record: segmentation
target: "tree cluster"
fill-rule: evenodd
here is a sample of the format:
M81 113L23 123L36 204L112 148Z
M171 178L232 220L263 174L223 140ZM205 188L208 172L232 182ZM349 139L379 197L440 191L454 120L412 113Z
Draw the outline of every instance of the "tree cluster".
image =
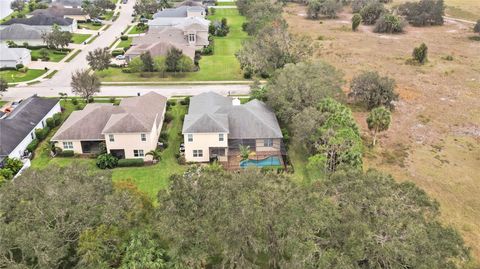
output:
M353 98L353 100L362 104L369 110L380 106L384 106L390 109L394 109L394 104L393 102L398 100L398 95L395 91L395 81L387 76L381 77L377 71L366 71L355 77L351 80L349 97Z
M336 0L309 0L307 6L307 17L311 19L317 19L322 16L326 17L327 18L336 18L337 16L337 12L339 12L342 8L342 3Z
M365 173L357 171L337 173L321 182L310 185L297 185L285 174L262 173L258 170L247 170L241 173L222 172L217 166L192 167L183 175L174 176L168 190L158 193L158 207L154 207L151 200L129 183L121 181L113 184L110 173L79 166L62 167L51 166L43 170L31 169L14 181L6 183L0 190L0 266L8 268L123 268L328 268L332 269L357 268L461 268L469 259L468 252L459 234L451 228L440 225L438 204L411 183L396 183L391 177L372 171Z
M67 31L61 31L60 27L58 25L54 25L53 27L52 25L52 31L48 32L43 32L42 34L42 38L43 42L47 45L47 47L56 49L59 47L63 49L63 48L68 46L68 45L71 41L72 37L72 33L71 33Z
M399 6L399 13L404 16L409 23L414 26L422 26L439 25L443 25L444 22L443 18L445 9L443 0L421 0L418 2L408 2Z
M396 15L388 13L385 13L379 17L377 20L373 31L376 33L387 33L391 34L395 33L399 33L403 32L403 27L404 29L405 25L404 19Z
M82 3L82 9L92 18L97 18L104 14L106 10L111 10L115 9L115 5L112 1L108 0L92 0L94 1L88 0L84 0Z
M369 3L362 8L359 12L362 18L362 22L367 25L372 25L380 18L382 14L386 12L386 10L383 4L379 2L375 1L370 1Z
M135 2L134 9L135 13L144 17L152 17L150 16L159 10L161 10L162 8L166 8L170 7L170 6L166 0L156 1L158 0L140 0Z

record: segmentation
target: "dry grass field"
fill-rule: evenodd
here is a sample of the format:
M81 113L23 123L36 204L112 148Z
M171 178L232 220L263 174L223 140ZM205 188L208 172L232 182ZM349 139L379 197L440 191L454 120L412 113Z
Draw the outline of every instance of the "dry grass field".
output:
M288 22L291 32L310 35L318 46L315 57L328 62L344 72L346 81L345 91L348 91L348 81L363 70L376 70L395 79L400 98L394 113L391 127L380 139L380 144L374 149L369 149L366 155L366 168L371 167L393 174L396 179L413 181L441 203L441 217L444 222L454 226L461 232L475 257L480 261L480 41L471 41L468 37L473 35L471 25L451 21L447 21L444 26L423 28L407 27L404 34L394 35L374 34L371 27L361 26L357 32L352 32L350 26L351 13L343 13L335 20L312 21L305 18L305 7L292 4L285 8L284 16ZM405 63L414 48L424 41L429 49L429 62L423 66L412 66ZM362 127L364 137L369 138L365 122L366 112L360 111L354 112L358 122ZM450 61L444 58L448 55L454 58Z
M447 16L468 20L475 21L480 19L480 0L444 0L446 7L445 11ZM393 0L392 5L400 4L409 1L413 0Z

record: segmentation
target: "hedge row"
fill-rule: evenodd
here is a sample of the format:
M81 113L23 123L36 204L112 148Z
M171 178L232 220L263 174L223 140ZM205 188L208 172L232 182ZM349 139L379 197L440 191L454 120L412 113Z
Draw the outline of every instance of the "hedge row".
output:
M120 167L134 167L143 166L144 164L144 160L142 159L136 158L132 158L134 159L122 159L118 160L118 162L117 166Z

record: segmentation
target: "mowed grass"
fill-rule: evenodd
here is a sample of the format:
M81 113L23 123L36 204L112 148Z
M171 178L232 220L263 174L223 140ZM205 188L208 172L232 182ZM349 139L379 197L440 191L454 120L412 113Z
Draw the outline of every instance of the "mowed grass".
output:
M0 71L0 77L7 81L7 83L16 83L29 81L39 77L44 74L47 71L43 69L30 69L25 73L14 70L8 70Z
M126 40L121 40L120 42L116 47L116 49L125 48L130 46L132 42L132 37L128 37L128 39Z
M217 2L217 6L236 6L236 3L234 2Z
M60 61L68 55L69 51L64 51L52 49L45 49L49 52L48 53L49 62L58 62ZM33 49L35 50L30 50L31 54L32 57L36 57L37 59L41 59L40 52L41 49Z
M214 40L215 43L213 55L202 56L199 64L200 70L195 72L171 74L167 73L164 77L159 73L154 72L150 73L123 73L120 68L111 68L97 72L103 82L123 82L128 81L132 82L153 81L221 81L244 80L242 71L239 63L234 54L240 50L244 41L250 37L242 29L242 25L245 20L245 18L239 14L237 9L218 9L214 15L208 17L209 20L220 20L225 17L230 28L229 34L225 37L215 37Z
M170 178L173 174L181 173L187 168L178 164L175 156L179 149L180 144L183 140L181 135L182 119L186 113L187 107L178 104L172 107L170 111L174 118L168 125L164 125L162 130L168 132L168 147L163 151L161 161L154 165L139 167L118 168L112 169L112 177L113 181L128 181L134 183L139 189L147 194L154 200L156 200L156 196L159 190L164 189L168 187ZM64 158L57 157L53 158L49 156L49 150L47 141L51 139L59 127L57 127L50 131L48 136L38 147L35 152L35 157L32 161L32 169L42 169L50 165L67 166L73 163L78 163L86 165L89 169L96 170L96 160L91 158L82 158L78 157ZM64 120L75 110L75 106L69 101L61 101L61 104L64 109L62 116ZM94 102L110 102L107 100L97 100ZM84 102L79 100L80 105L84 105Z
M92 35L88 34L82 34L74 33L72 36L72 40L74 44L80 44L82 43Z
M145 28L140 28L136 26L132 27L130 31L126 34L138 34L145 33L147 29Z

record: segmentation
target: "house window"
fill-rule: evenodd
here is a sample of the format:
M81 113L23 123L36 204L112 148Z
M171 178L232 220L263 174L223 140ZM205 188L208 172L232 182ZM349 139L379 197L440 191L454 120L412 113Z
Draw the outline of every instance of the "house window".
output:
M195 34L188 34L188 41L191 42L195 42Z
M203 150L193 150L193 157L203 157Z
M144 151L142 150L134 150L134 157L144 157Z
M114 139L114 135L113 134L109 134L109 140L110 142L114 142L115 140Z
M146 141L146 134L141 134L141 141Z
M273 147L273 139L264 139L264 147Z
M193 134L188 134L187 137L187 141L189 142L193 142Z
M222 142L224 141L224 134L219 134L219 141Z
M73 149L73 142L63 142L63 148L66 149Z

